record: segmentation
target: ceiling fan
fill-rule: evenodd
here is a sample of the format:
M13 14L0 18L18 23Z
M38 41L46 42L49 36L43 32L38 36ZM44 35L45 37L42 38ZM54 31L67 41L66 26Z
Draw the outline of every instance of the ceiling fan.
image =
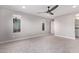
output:
M51 12L54 11L59 5L56 5L53 7L52 8L50 6L47 7L48 8L48 10L44 12L39 12L39 13L48 13L48 14L54 15L54 13ZM51 8L51 9L50 8Z

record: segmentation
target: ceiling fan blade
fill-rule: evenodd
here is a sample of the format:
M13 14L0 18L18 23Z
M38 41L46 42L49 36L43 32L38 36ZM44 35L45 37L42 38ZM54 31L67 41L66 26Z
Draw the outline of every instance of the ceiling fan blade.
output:
M51 15L53 15L55 14L50 12Z
M49 12L50 12L56 9L59 5L55 5L54 7L49 10Z

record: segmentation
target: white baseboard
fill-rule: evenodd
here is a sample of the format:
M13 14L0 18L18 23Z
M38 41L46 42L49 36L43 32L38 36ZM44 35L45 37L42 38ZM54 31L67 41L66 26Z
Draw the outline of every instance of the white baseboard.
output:
M58 35L54 35L56 36L69 39L75 40L75 38L63 36Z
M7 42L12 42L16 41L29 39L37 37L49 35L50 34L39 34L37 35L31 35L30 37L30 35L27 37L20 38L11 40L7 40L7 41L0 42L0 44L9 43Z

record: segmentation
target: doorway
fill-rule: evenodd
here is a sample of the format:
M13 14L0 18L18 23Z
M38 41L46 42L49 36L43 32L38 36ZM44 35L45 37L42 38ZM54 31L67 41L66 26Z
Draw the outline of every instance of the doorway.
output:
M51 23L51 34L54 34L54 20L52 20Z
M79 40L79 19L75 19L75 38L78 38Z

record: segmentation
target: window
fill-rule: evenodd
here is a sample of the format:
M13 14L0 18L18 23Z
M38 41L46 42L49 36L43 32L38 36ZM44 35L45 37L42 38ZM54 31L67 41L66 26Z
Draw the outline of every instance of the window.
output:
M46 30L45 29L45 23L42 23L42 31Z
M13 32L15 33L16 32L20 32L21 31L20 24L20 18L19 20L16 16L14 19L13 17Z

